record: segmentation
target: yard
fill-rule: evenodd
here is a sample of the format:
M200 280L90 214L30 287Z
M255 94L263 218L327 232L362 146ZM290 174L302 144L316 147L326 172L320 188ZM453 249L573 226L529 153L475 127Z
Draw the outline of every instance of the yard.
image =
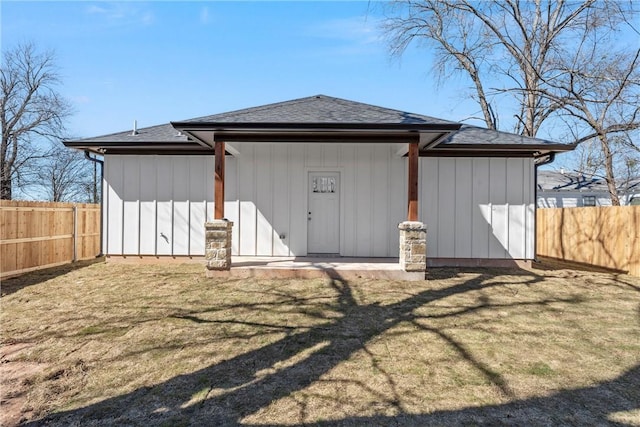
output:
M35 425L283 425L310 423L317 425L452 425L469 424L560 425L605 424L640 425L640 279L625 275L543 266L532 270L432 269L424 282L312 280L205 280L202 265L123 265L99 263L81 263L3 281L1 297L3 426L35 421Z

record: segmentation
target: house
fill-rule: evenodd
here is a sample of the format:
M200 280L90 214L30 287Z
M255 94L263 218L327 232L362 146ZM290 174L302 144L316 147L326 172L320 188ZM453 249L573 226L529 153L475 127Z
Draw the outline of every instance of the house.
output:
M91 138L64 142L67 146L104 155L104 251L107 257L207 257L210 268L228 269L231 255L304 257L315 254L349 257L399 257L404 270L419 270L428 265L500 265L534 258L535 180L536 165L546 162L554 153L571 150L573 146L470 126L440 119L322 95L315 96ZM428 250L425 260L425 232Z
M581 173L562 170L557 171L551 170L539 170L537 176L537 207L542 208L552 208L598 206L611 206L611 200L606 181L602 178L587 176ZM640 204L640 178L633 178L617 186L621 205Z

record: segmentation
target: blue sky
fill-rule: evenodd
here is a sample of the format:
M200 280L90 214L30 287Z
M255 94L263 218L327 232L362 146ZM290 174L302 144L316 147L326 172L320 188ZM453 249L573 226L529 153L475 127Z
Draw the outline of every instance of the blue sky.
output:
M2 1L2 49L9 48L19 42L34 41L39 48L55 50L63 81L59 91L73 103L75 113L69 122L69 132L76 137L93 136L130 129L135 118L142 127L318 94L324 94L454 120L461 120L475 113L478 107L466 101L465 82L449 82L446 89L436 87L433 76L429 74L430 58L425 50L412 49L400 59L391 59L378 27L382 10L376 2L99 2L26 2Z
M267 1L245 2L198 1L188 2L154 1L109 2L105 1L22 1L0 0L1 46L3 50L22 42L33 41L40 49L55 51L63 83L58 90L72 103L75 112L68 122L69 137L88 137L129 130L135 119L143 127L319 94L323 94L451 120L483 125L480 121L466 120L480 115L478 106L470 98L470 84L462 75L451 77L440 87L431 71L432 58L426 50L411 46L400 59L392 59L379 26L383 16L382 3L377 1ZM546 125L537 136L555 140L564 132L560 123L555 127L553 122ZM560 156L551 167L568 166L574 156L568 154ZM514 119L503 110L500 122L502 130L508 130ZM638 43L635 33L632 38L620 42Z

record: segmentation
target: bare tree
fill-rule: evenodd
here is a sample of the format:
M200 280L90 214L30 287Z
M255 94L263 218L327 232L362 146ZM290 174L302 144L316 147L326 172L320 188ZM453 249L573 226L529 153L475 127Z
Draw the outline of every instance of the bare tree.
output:
M615 182L616 195L621 202L622 194L628 192L629 188L640 176L640 154L635 146L630 146L633 142L627 132L607 137L612 170ZM563 157L562 168L575 172L590 179L595 177L607 181L607 172L606 161L601 142L598 138L593 138L580 144L570 157Z
M66 148L57 142L45 155L33 164L33 170L28 181L24 183L23 191L31 197L54 202L82 202L97 203L97 188L93 188L96 183L92 162L88 161L81 152Z
M640 72L638 66L640 62L640 49L632 52L608 49L602 50L596 39L583 39L579 45L573 58L559 57L555 69L555 76L547 82L548 88L541 91L542 95L549 99L561 100L563 107L562 112L575 122L582 131L575 142L597 141L599 149L598 156L601 160L601 167L603 171L613 205L620 205L615 169L617 157L626 165L621 174L626 175L625 171L631 170L630 165L636 162L640 148L634 142L631 136L635 130L640 129Z
M575 2L560 0L538 0L530 1L506 0L477 2L468 0L397 0L384 24L393 54L400 55L412 41L423 42L434 49L436 56L435 69L442 79L459 70L470 79L486 126L497 130L499 117L509 115L517 118L513 131L528 136L536 136L543 123L551 117L568 116L591 130L586 136L583 132L575 143L598 137L604 154L606 174L613 203L618 204L612 161L611 140L608 135L636 129L637 105L637 51L611 49L622 26L637 12L632 2L584 0ZM600 53L614 52L619 57L632 59L628 61L617 59L605 66L611 55L594 63Z
M491 68L486 62L492 50L491 41L471 16L448 3L437 1L396 1L392 6L392 12L395 16L388 17L384 22L383 27L390 39L390 45L393 55L400 56L413 41L426 44L435 50L436 60L433 67L440 79L448 77L455 71L462 71L469 77L475 88L475 99L480 105L484 121L489 129L498 129L498 123L491 100L485 88L485 80Z
M569 50L564 48L574 39L598 33L601 40L605 38L621 23L625 21L628 10L619 2L587 0L579 2L543 0L531 1L508 0L475 2L468 0L397 0L391 10L391 14L383 24L390 41L391 52L399 56L412 41L423 42L434 49L436 54L435 67L441 77L450 75L456 71L461 71L474 83L476 100L480 105L485 123L489 129L498 128L494 98L504 93L515 97L518 104L516 132L529 136L535 136L542 123L562 105L543 96L540 92L553 72L552 65L558 55L565 55ZM502 83L503 85L487 88L487 84Z
M18 45L12 49L3 52L0 70L0 88L2 92L0 102L0 123L2 127L2 138L0 148L0 199L11 199L13 183L19 179L33 161L43 156L42 150L33 141L41 137L56 140L64 136L64 121L71 113L70 105L55 89L60 82L52 52L39 53L32 43Z

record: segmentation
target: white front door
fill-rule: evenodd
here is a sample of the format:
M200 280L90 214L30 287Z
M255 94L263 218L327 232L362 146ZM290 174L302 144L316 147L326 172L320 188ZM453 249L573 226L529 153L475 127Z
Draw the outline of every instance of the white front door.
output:
M308 254L339 254L340 250L340 196L339 192L340 184L340 172L309 172L308 181L308 208L307 212L308 226Z

